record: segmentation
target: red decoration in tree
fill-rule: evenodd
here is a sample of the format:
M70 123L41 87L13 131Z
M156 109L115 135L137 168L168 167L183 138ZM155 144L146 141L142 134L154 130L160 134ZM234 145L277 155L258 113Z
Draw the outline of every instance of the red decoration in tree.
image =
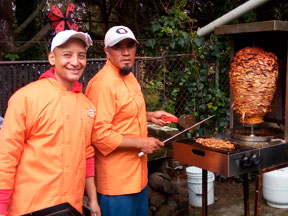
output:
M63 15L61 11L58 6L54 5L51 6L51 10L48 14L48 17L51 21L51 27L55 30L56 34L59 32L64 30L68 28L69 29L73 30L78 31L79 27L78 26L75 22L75 17L74 13L75 5L72 3L70 3L67 8L65 18Z

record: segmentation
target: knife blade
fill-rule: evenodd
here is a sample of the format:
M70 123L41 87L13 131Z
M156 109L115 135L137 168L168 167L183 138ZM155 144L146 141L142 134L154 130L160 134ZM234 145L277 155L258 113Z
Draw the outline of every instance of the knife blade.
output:
M165 143L182 134L198 126L208 120L215 116L216 115L211 115L213 116L208 117L201 121L193 125L178 133L163 141L163 143ZM146 153L142 152L141 152L137 155L140 157L141 157Z

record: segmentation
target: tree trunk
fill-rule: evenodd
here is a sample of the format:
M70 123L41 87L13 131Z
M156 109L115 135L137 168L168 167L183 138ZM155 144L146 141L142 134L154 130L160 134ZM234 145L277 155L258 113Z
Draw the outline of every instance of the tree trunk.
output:
M8 51L14 48L14 33L13 29L14 19L12 8L12 0L0 0L0 24L1 28L0 35L0 60L3 60Z
M110 11L108 12L106 0L101 0L100 6L102 21L104 23L105 29L105 33L109 28L109 21L108 23L109 17L107 13L110 13Z

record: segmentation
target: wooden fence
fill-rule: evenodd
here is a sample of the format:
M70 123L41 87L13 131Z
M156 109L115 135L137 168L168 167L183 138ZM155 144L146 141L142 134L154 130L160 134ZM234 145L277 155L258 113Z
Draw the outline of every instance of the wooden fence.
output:
M16 61L12 62L10 61L8 62L0 62L0 116L4 116L7 108L7 104L10 97L15 91L29 83L33 81L38 80L40 75L50 68L51 66L48 61L22 61L20 62ZM80 80L85 88L88 82L92 77L95 74L99 71L104 64L106 60L104 59L89 59L87 62L87 66L83 75Z
M9 61L5 62L0 62L0 116L4 117L7 107L8 101L11 96L15 91L33 81L38 80L40 75L50 68L51 66L48 61ZM99 58L97 59L87 59L87 65L85 71L79 81L83 84L84 90L88 82L102 67L105 64L106 60L105 58ZM137 57L134 65L133 72L139 80L139 74L137 69L140 61L142 61L143 57Z
M168 99L171 94L166 87L176 86L177 84L172 83L166 79L168 71L176 71L180 78L181 77L188 59L192 59L191 55L180 54L178 55L174 55L154 57L136 57L135 63L133 68L133 72L142 87L144 95L147 99L146 103L148 108L156 103L162 104ZM51 67L48 61L8 61L6 62L0 62L0 116L4 116L7 107L8 101L11 96L15 91L29 83L38 79L41 74ZM83 84L84 90L89 81L102 67L106 63L106 58L98 58L96 59L88 59L86 69L79 81ZM179 96L179 101L178 106L184 108L185 106L185 94L190 92L186 91ZM158 89L155 89L155 82L162 82ZM155 95L161 95L162 100L155 100ZM151 97L151 93L153 97L149 99L149 94ZM181 110L178 112L182 113L185 111ZM184 62L183 59L187 59Z

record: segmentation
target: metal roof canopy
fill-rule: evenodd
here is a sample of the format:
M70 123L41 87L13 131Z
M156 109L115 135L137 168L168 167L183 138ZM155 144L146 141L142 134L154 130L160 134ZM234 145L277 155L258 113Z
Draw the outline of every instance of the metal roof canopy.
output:
M247 33L266 32L270 32L274 31L283 32L288 32L288 21L272 20L270 21L254 22L250 23L246 23L229 25L225 25L219 26L215 28L214 33L216 35L224 35L243 34Z

